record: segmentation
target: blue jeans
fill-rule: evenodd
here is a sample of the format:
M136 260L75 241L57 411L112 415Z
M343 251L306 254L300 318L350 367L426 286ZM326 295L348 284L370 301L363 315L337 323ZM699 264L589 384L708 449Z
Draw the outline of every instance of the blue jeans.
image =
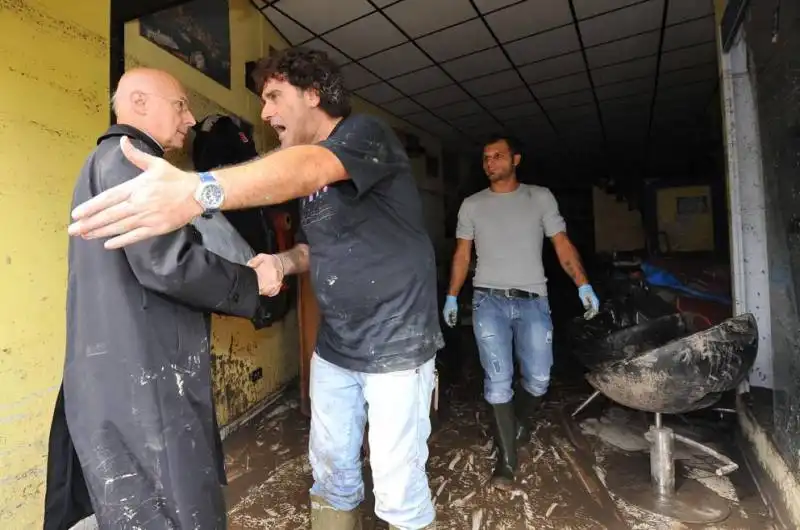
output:
M353 510L364 500L361 452L365 422L369 421L370 462L373 475L376 514L382 519L402 530L418 530L433 522L435 513L426 473L428 453L427 440L431 432L430 409L434 384L434 358L416 369L382 374L367 374L344 369L327 362L315 354L311 360L310 393L312 410L309 455L314 481L310 494L321 497L338 510Z
M552 324L549 305L547 298L524 299L508 298L475 290L473 297L473 328L485 377L484 394L486 401L492 404L507 403L513 399L514 351L520 367L522 388L534 396L543 396L548 389L553 358L552 345Z

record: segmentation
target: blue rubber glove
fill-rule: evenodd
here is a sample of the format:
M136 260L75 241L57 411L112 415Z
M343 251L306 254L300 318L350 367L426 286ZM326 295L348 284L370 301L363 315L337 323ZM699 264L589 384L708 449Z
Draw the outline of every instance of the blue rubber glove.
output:
M593 318L598 314L600 307L599 299L598 298L590 284L586 284L579 287L578 294L585 310L584 317L587 321Z
M451 328L456 326L458 318L458 305L456 296L448 295L446 299L445 305L443 311L443 316L446 324Z

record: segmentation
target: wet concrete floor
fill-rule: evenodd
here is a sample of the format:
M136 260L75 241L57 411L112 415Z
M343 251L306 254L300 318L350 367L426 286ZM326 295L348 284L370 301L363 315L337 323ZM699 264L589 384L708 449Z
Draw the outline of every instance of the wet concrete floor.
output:
M714 416L668 418L677 431L713 445L739 463L740 469L727 477L715 477L709 460L682 448L679 452L678 485L688 476L724 499L731 508L730 516L723 522L707 525L689 525L641 510L613 493L613 489L639 480L644 488L649 487L647 445L643 436L649 421L643 414L616 406L601 397L574 421L566 419L577 404L590 393L589 386L573 377L556 377L543 410L538 414L530 441L521 449L519 479L515 490L506 494L487 486L493 463L490 410L481 397L482 376L475 354L463 357L468 361L452 370L443 365L440 410L434 421L434 431L430 439L429 478L436 505L439 528L459 530L501 529L587 529L679 530L699 528L718 529L775 529L732 439L733 419ZM227 493L230 529L296 530L309 528L308 490L311 485L311 470L306 456L309 420L300 413L297 395L290 392L277 403L224 441L229 482ZM364 530L388 528L373 515L368 460L364 465L368 499L363 506Z

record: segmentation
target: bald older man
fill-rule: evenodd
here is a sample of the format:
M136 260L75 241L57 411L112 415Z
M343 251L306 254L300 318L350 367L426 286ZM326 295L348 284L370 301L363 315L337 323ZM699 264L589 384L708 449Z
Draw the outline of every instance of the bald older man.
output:
M221 487L224 477L212 401L209 337L211 312L251 318L257 310L260 289L269 293L275 282L274 267L253 268L229 262L204 248L193 228L186 228L112 253L104 250L102 242L71 238L69 242L67 312L67 343L62 390L58 395L51 431L44 529L65 530L94 511L100 529L150 529L225 530L226 512ZM113 99L117 123L104 133L84 164L74 189L73 206L134 177L140 172L120 151L120 137L127 137L142 150L157 156L182 147L194 120L182 85L167 73L149 69L135 69L123 75Z

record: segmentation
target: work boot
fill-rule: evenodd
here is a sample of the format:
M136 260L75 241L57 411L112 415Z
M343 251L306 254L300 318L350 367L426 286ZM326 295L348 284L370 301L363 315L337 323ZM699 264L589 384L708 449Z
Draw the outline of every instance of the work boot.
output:
M362 522L359 509L358 508L348 511L338 510L331 506L330 503L321 497L312 495L310 499L311 503L311 526L312 530L362 530Z
M504 490L509 490L513 488L514 474L517 468L517 438L519 434L519 429L513 403L506 403L493 405L495 420L495 441L498 451L498 458L491 481L492 486Z
M538 413L542 406L543 396L534 396L525 390L521 388L515 392L515 405L517 417L524 430L532 431L533 426L533 417Z

